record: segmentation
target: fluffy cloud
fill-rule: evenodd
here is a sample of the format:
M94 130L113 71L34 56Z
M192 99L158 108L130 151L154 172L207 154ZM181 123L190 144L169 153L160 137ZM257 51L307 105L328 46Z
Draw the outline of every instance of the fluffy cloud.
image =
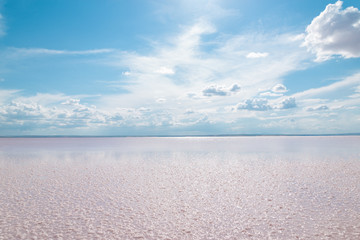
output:
M242 103L238 104L237 107L238 110L242 110L259 111L266 111L271 109L273 108L269 105L268 100L264 99L249 99Z
M64 105L78 106L80 103L80 99L76 99L70 98L72 99L69 99L62 103Z
M320 15L313 19L312 23L306 29L307 34L305 38L304 45L317 56L316 61L324 61L330 59L336 54L345 58L349 58L360 57L360 12L357 8L349 7L343 10L342 7L343 1L338 1L334 4L329 4L326 8Z
M281 107L279 108L284 109L288 109L297 107L297 105L294 97L289 97L291 98L284 99L281 104Z
M202 92L204 96L226 96L228 95L228 91L221 86L212 85L210 86L205 88Z
M261 111L265 111L275 109L288 109L297 107L297 105L294 97L288 97L290 98L283 99L280 104L272 103L270 102L266 99L260 98L249 99L242 103L240 103L235 107L239 110Z
M236 93L236 92L240 91L241 87L239 85L235 84L232 87L228 88L226 88L222 86L212 85L205 88L202 92L204 96L228 96L232 93Z
M278 93L282 93L287 92L287 88L282 84L276 84L271 90L273 91L271 92Z

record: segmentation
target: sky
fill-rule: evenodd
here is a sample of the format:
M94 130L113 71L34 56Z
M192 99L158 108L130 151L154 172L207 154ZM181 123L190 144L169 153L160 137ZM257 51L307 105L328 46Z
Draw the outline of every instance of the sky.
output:
M102 0L0 0L0 136L55 135L90 135L113 136L255 134L335 134L360 133L360 0L333 1L287 0L270 1L262 0Z

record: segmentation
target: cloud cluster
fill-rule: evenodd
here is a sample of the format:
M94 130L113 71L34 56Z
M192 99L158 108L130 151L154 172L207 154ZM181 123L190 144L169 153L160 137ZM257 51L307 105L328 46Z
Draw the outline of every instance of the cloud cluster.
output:
M338 1L334 4L329 4L326 8L320 15L316 17L306 29L306 35L304 45L317 56L316 61L324 61L332 58L337 55L346 58L360 57L360 13L359 9L353 7L349 7L343 10L342 7L343 1Z
M99 110L94 106L88 106L80 103L80 99L69 98L64 102L61 101L67 96L53 96L55 101L43 102L41 98L36 99L36 97L20 98L16 98L8 103L4 104L0 107L0 117L3 127L29 125L34 131L41 129L45 126L50 126L54 129L69 128L82 128L95 127L106 124L111 125L115 124L114 120L118 121L122 119L117 111L110 112ZM117 125L120 122L116 122Z
M262 98L258 98L248 99L244 102L237 104L236 109L239 110L260 111L266 111L276 109L283 109L283 110L287 109L296 108L297 106L296 102L294 97L290 97L282 100L280 104L273 103L266 99Z
M249 99L244 102L245 103L240 103L237 105L237 109L240 110L261 111L266 111L272 109L272 108L269 104L267 99Z

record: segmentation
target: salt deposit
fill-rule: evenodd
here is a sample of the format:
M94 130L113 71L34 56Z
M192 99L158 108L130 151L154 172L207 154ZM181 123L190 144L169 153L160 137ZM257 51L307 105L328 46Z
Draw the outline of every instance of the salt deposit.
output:
M0 139L0 239L360 239L360 141L360 137L226 137L220 138L92 138Z

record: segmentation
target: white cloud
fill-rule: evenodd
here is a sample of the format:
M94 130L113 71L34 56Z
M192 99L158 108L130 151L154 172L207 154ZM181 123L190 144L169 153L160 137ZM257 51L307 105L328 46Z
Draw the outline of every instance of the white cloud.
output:
M284 109L288 109L297 107L297 105L294 97L289 97L291 98L284 99L281 104L281 107L279 108Z
M260 93L260 96L267 97L276 97L283 96L283 94L271 92L264 92Z
M320 111L329 110L329 107L325 105L319 105L321 106L314 107L310 107L305 110L312 112L313 111Z
M267 99L262 99L256 98L258 99L249 99L244 102L245 103L240 103L235 107L239 110L243 110L258 111L266 111L272 109L272 108L269 104Z
M240 91L241 87L237 84L233 84L230 88L227 88L223 86L213 85L211 85L202 90L203 97L204 96L209 96L207 97L216 96L228 96L232 94Z
M72 99L69 99L62 103L64 105L78 106L80 103L80 99L76 99L70 98Z
M13 98L15 94L21 92L18 90L8 90L0 89L0 104L4 104L4 102L8 101L6 100Z
M357 86L360 82L360 73L357 73L342 80L323 87L309 89L302 92L296 93L292 95L293 97L305 99L303 98L309 98L314 96L318 96L326 94L345 88L352 86Z
M159 69L155 70L155 74L156 73L167 75L173 75L175 73L173 69L166 67L160 67Z
M286 87L282 84L276 84L271 90L273 91L271 92L278 93L284 93L288 91Z
M220 86L212 85L207 87L202 91L202 92L204 96L227 96L229 94L227 90L224 87Z
M42 48L11 48L9 49L14 55L18 56L45 55L83 55L98 54L111 53L115 51L114 49L97 49L78 51L62 50L58 50Z
M249 58L264 58L268 56L270 54L266 52L251 52L247 54L246 57Z
M357 8L349 7L343 10L342 7L343 1L338 1L334 4L329 4L326 8L320 15L313 19L312 23L305 29L307 33L305 38L304 45L317 56L316 61L325 61L337 55L348 58L360 57L360 12Z
M287 109L296 108L297 106L296 102L294 97L290 97L281 100L280 104L275 103L278 101L270 101L266 99L262 98L258 98L248 99L245 102L237 104L236 109L240 110L259 111L266 111L276 109L286 110Z
M259 92L259 88L270 89L279 82L283 75L298 68L302 61L307 58L306 49L299 48L298 44L289 40L289 35L268 36L264 35L222 35L217 33L215 27L206 20L202 19L191 25L182 27L181 32L163 41L153 44L154 48L151 52L145 55L132 52L115 53L115 61L111 63L123 69L131 71L126 80L129 84L123 87L129 92L126 96L114 96L112 103L107 103L113 107L126 101L128 107L137 107L154 101L154 95L163 97L168 100L166 106L172 109L176 99L184 99L184 93L194 93L191 99L198 101L194 104L205 104L200 96L231 96L217 102L207 103L216 108L233 105L242 100L255 97ZM253 46L263 49L271 49L274 53L271 59L265 58L259 61L243 58ZM181 102L187 104L186 108L190 107L195 103L187 98L189 102ZM241 85L241 94L236 94L237 100L234 93L239 91ZM230 90L230 86L235 87ZM153 88L153 92L148 90Z

